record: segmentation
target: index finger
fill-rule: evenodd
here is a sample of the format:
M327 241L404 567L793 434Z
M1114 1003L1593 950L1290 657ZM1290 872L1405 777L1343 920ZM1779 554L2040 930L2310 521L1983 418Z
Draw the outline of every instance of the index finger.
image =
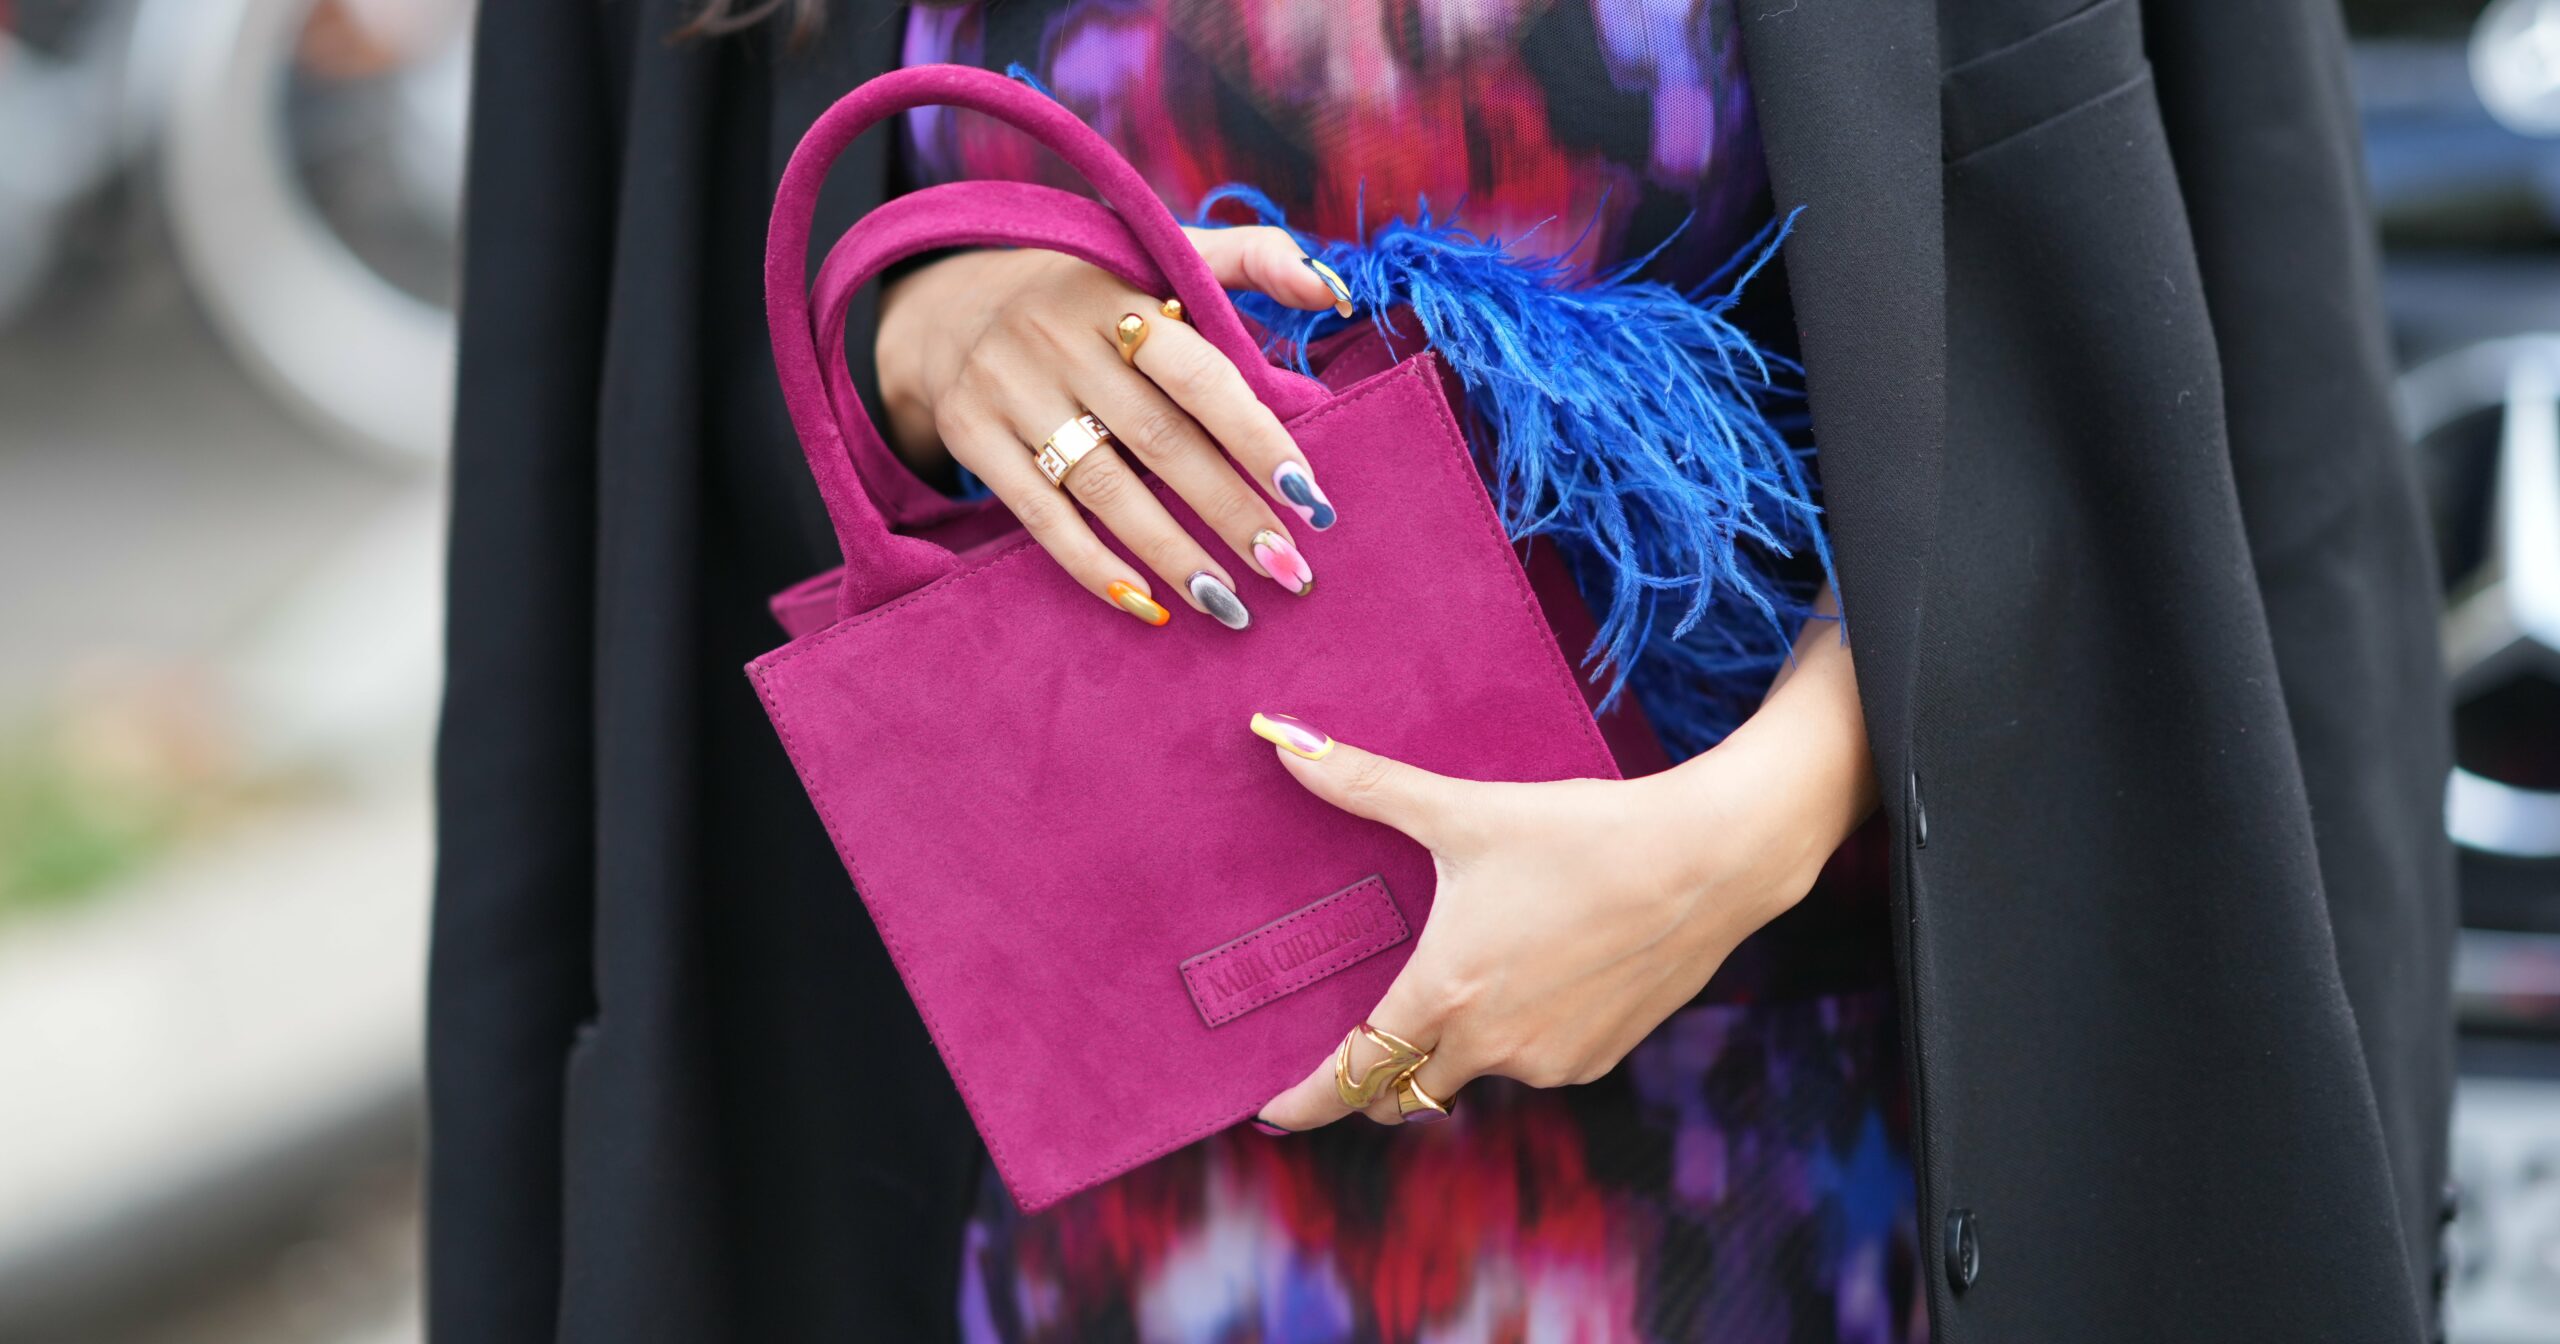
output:
M1420 947L1415 956L1400 972L1365 1023L1415 1045L1433 1060L1434 1074L1444 1088L1452 1091L1481 1072L1441 1053L1449 1036L1428 987L1436 980ZM1262 1125L1291 1132L1321 1128L1355 1112L1337 1092L1336 1054L1330 1051L1308 1075L1263 1106L1254 1119ZM1402 1124L1393 1088L1385 1088L1361 1111L1380 1124ZM1352 1041L1351 1071L1356 1081L1387 1054L1364 1038Z

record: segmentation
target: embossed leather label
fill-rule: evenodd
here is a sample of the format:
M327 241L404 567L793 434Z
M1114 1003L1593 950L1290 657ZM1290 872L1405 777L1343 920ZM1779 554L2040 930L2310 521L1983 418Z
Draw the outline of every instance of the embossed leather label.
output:
M1405 940L1409 931L1381 876L1373 875L1222 945L1184 960L1180 970L1193 1001L1207 1026L1216 1027L1262 1005L1317 982Z

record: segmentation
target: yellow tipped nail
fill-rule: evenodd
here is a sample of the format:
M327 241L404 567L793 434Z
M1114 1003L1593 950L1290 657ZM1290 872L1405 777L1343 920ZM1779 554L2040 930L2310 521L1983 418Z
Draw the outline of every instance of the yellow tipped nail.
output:
M1334 309L1340 317L1349 318L1354 314L1354 306L1347 286L1336 272L1324 262L1311 256L1303 257L1304 264L1321 278L1335 298Z
M1152 626L1164 626L1170 619L1169 611L1133 586L1123 581L1113 581L1106 590L1111 601L1125 611Z
M1285 714L1266 714L1257 712L1251 717L1250 728L1256 735L1293 754L1308 760L1323 760L1336 745L1330 737L1307 723Z

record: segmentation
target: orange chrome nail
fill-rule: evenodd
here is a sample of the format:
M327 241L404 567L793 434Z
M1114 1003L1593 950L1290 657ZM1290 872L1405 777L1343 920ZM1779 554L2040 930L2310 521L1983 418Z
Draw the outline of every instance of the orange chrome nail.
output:
M1107 588L1108 597L1117 606L1152 626L1164 626L1170 619L1169 611L1133 586L1123 581L1114 581Z

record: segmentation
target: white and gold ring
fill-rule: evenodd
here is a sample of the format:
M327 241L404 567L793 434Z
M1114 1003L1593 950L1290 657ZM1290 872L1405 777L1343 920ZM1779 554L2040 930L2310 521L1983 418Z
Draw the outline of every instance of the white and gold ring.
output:
M1037 461L1041 471L1053 486L1062 486L1067 475L1088 453L1113 441L1111 430L1089 412L1082 412L1061 426L1037 448Z

